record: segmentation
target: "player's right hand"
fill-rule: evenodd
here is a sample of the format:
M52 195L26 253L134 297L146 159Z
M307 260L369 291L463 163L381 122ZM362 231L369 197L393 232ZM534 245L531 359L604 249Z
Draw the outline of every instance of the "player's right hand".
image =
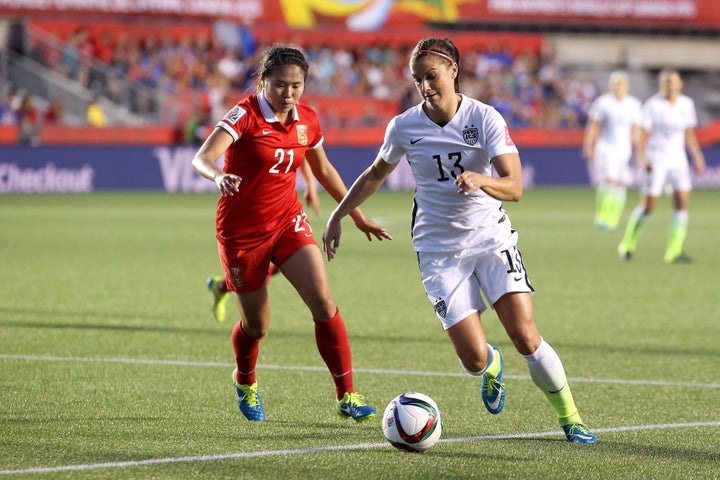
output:
M242 181L242 178L236 175L223 173L216 176L214 180L217 187L222 197L230 196L239 191L239 186Z

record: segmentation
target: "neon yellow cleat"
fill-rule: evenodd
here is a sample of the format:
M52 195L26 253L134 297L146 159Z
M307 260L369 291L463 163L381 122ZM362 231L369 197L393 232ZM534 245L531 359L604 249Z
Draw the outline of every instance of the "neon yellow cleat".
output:
M207 288L213 296L213 303L211 309L213 317L219 322L224 322L226 318L226 304L231 295L230 292L221 292L219 289L219 285L223 278L220 276L216 276L207 278Z
M375 408L366 404L364 400L364 396L355 392L350 393L346 392L343 397L338 403L339 413L342 416L352 418L357 421L364 421L375 417L376 413Z

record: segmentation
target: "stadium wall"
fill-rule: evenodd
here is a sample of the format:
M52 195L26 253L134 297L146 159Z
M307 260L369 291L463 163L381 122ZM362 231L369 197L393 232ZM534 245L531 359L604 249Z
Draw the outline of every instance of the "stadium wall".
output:
M127 147L110 147L44 146L37 147L7 146L0 148L0 194L19 193L87 193L101 191L209 192L214 190L214 185L192 171L191 160L197 148L191 146ZM577 147L521 148L525 186L529 188L543 186L581 186L593 183ZM346 184L350 184L374 159L378 148L362 147L327 147L327 152ZM709 167L704 174L695 178L696 188L720 188L720 147L704 148ZM413 190L414 184L407 163L402 161L383 187L394 190Z

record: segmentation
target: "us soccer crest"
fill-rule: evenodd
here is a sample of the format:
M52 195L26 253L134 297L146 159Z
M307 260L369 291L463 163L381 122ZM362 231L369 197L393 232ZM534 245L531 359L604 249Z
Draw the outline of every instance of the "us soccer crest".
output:
M445 318L445 317L447 313L447 307L446 302L442 299L438 299L438 301L434 304L434 308L436 312L441 318Z
M307 145L308 143L308 126L306 125L297 125L296 128L297 135L298 141L301 145Z
M466 143L471 146L478 142L479 134L477 127L467 127L462 132L463 138Z

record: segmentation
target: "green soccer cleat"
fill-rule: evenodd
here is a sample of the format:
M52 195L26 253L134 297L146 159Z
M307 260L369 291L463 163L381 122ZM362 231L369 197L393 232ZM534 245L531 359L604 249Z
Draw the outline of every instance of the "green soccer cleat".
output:
M230 292L221 292L219 289L219 284L224 278L220 276L216 276L207 278L207 288L213 296L213 303L211 309L213 317L219 322L224 322L226 318L226 306L227 302L230 297Z
M594 444L598 442L597 438L584 424L578 423L573 423L575 424L563 425L562 427L568 441L579 444Z
M667 257L666 255L665 260L664 258L665 263L680 264L685 264L692 263L692 259L683 253L679 255L674 257Z
M236 391L239 409L246 418L251 421L265 421L265 415L260 396L257 390L257 381L251 385L242 385L237 383L236 369L233 373L233 381Z
M374 418L376 414L375 408L366 404L364 400L364 396L355 392L350 393L346 392L341 400L338 402L339 414L344 417L353 419L357 421L362 421Z
M497 376L492 376L486 372L482 377L481 394L483 403L490 414L498 414L503 410L505 399L505 388L502 382L503 372L503 360L502 353L499 348L493 347L495 354L499 359L499 370Z
M631 261L633 257L633 252L627 249L625 245L621 243L618 247L617 249L618 255L621 260L627 261Z

